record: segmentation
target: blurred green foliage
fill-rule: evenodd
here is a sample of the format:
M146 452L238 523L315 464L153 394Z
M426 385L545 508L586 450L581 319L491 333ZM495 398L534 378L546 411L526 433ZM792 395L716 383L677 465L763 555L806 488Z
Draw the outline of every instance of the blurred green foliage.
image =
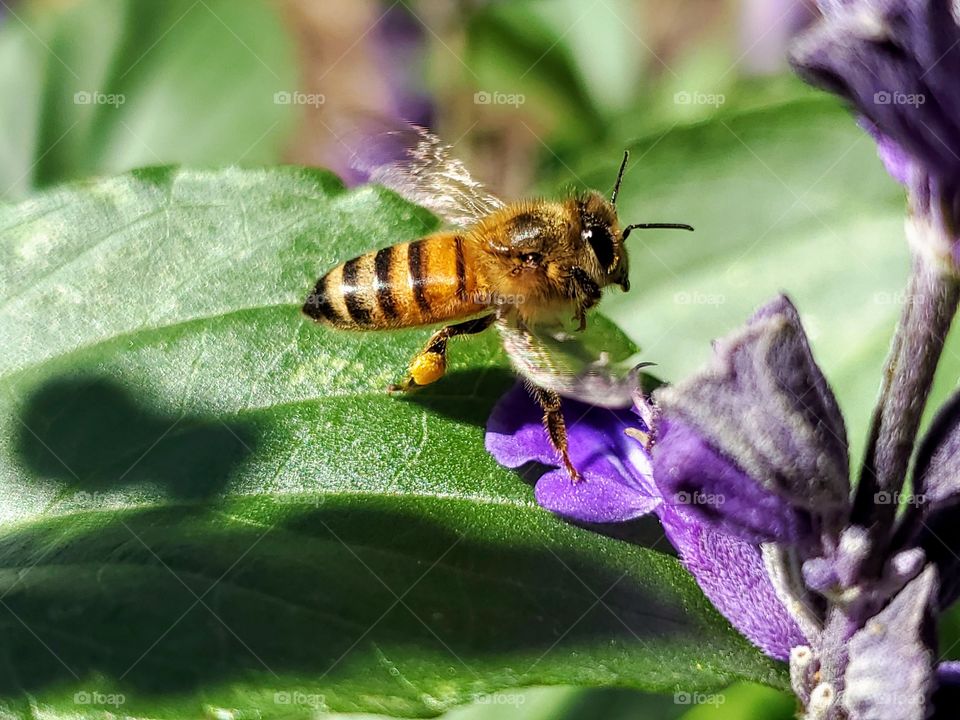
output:
M10 5L0 35L0 123L0 199L19 199L35 189L68 180L120 172L139 166L175 162L204 166L275 163L295 120L292 106L275 103L275 93L296 90L297 80L292 43L275 10L257 0L163 0L87 0L63 9Z

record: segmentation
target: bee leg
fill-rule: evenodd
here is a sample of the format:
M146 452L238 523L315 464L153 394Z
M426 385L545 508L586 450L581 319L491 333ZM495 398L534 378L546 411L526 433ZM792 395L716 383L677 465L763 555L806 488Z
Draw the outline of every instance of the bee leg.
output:
M585 330L587 325L586 316L586 309L581 303L577 309L576 314L573 319L578 321L578 326L577 330L581 332Z
M574 282L578 301L576 313L573 319L579 322L578 331L584 331L586 327L586 311L598 303L602 295L601 289L582 268L574 267L571 272L571 276Z
M446 355L448 339L461 335L477 334L487 329L494 322L495 314L485 316L442 328L433 334L422 351L415 355L410 364L408 376L403 383L390 385L387 390L391 393L405 392L430 384L440 379L446 373Z
M582 477L573 464L569 456L567 434L561 407L561 398L556 392L544 389L532 384L527 386L532 396L544 411L543 422L549 436L551 443L558 453L563 464L574 483L581 481Z

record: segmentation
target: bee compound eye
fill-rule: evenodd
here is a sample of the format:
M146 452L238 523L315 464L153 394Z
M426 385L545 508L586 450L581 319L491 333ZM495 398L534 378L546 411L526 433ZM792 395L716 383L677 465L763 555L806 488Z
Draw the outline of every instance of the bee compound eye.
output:
M593 250L596 257L601 266L606 269L610 269L614 265L616 258L616 251L614 245L613 239L608 229L601 227L595 227L585 232L590 233L585 239Z
M532 267L539 265L542 259L542 255L539 253L526 253L522 255L521 254L520 258L524 265Z

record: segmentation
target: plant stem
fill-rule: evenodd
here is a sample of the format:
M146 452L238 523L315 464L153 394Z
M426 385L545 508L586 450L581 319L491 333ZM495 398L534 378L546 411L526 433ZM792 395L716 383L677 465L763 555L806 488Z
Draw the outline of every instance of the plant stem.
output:
M868 444L854 504L853 521L870 528L876 541L883 544L897 509L897 499L904 482L922 415L946 337L957 309L960 289L957 279L920 257L915 257L904 306L885 367L878 403L874 412ZM877 502L877 493L886 493L885 502Z
M844 676L849 658L849 640L861 626L862 620L850 617L846 610L836 605L831 605L827 611L823 635L826 643L820 647L820 665L821 681L829 682L839 691L844 690Z

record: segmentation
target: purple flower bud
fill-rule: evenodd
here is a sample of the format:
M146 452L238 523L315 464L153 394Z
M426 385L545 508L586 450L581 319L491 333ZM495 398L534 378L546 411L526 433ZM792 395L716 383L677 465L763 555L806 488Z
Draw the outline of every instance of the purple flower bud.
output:
M940 607L947 608L960 596L960 562L954 549L960 539L960 394L956 394L937 413L917 452L914 469L913 494L909 499L901 524L900 533L905 542L915 543L940 570Z
M890 174L908 188L912 214L907 233L914 252L951 274L960 273L960 239L957 232L960 219L960 93L956 92L960 69L960 8L954 0L819 0L823 18L797 38L790 57L796 71L810 83L841 96L852 104L877 142L879 151Z
M932 176L955 185L960 178L960 98L955 89L960 73L960 30L952 0L821 0L822 19L799 37L793 48L791 60L797 72L810 83L835 93L849 101L857 111L871 122L880 135L904 150Z
M852 526L844 529L840 535L839 542L830 557L815 557L808 560L802 565L803 577L808 587L824 595L834 592L834 588L847 588L855 585L859 577L863 564L871 552L871 544L868 532L863 527Z
M848 456L844 423L834 397L813 358L797 313L788 299L781 296L765 306L742 329L715 343L715 357L707 368L677 386L663 388L655 394L662 416L658 441L654 448L655 478L666 498L681 491L726 498L726 502L691 506L703 520L747 539L790 542L812 538L818 523L834 524L847 513L849 501Z

